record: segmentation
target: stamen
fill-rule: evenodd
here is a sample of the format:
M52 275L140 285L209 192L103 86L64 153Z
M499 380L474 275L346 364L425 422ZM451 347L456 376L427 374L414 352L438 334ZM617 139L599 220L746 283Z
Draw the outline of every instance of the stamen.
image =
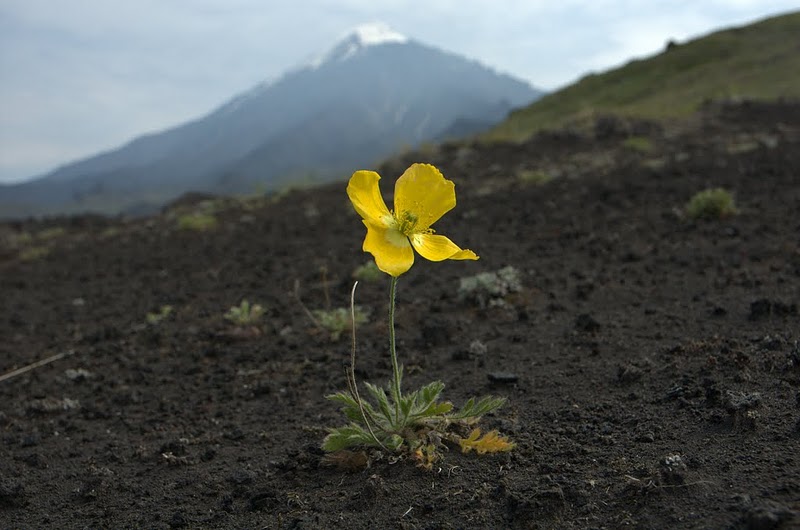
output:
M415 233L415 228L417 224L418 220L417 216L410 212L406 211L407 212L403 212L399 218L396 216L398 230L405 235L409 236Z

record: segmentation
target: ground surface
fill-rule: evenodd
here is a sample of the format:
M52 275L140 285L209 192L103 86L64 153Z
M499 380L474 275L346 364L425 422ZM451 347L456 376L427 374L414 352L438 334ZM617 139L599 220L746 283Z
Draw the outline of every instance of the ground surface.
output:
M429 160L456 182L459 204L435 228L482 256L478 262L417 263L398 285L398 347L408 389L438 378L446 383L445 397L458 405L470 396L490 393L508 397L508 405L482 422L510 436L519 445L513 453L479 457L452 449L431 473L386 457L355 473L323 466L319 446L327 427L344 423L339 411L323 396L345 388L342 366L349 353L347 334L337 342L315 328L295 294L310 310L347 305L353 270L368 259L360 250L364 229L347 201L343 183L262 201L183 204L160 218L123 222L90 217L2 225L0 257L0 375L63 352L65 357L0 382L0 528L742 528L800 528L800 106L743 104L717 107L678 129L600 119L594 134L547 133L519 146L447 148L387 164L382 170L385 195L407 162ZM386 319L388 280L360 284L357 301L373 315L359 330L359 379L384 384L390 376ZM519 270L522 289L487 307L458 295L460 278L508 266ZM735 193L739 215L716 221L689 221L680 212L694 192L719 185ZM257 330L233 328L221 315L244 297L265 307L265 317ZM217 226L206 231L176 228L179 211L216 207ZM148 324L146 313L173 306L167 318ZM540 185L533 183L539 171L557 178Z

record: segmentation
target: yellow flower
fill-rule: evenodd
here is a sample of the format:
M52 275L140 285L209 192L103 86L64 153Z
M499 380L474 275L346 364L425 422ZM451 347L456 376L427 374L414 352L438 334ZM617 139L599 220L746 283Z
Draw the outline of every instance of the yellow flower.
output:
M379 269L395 277L407 272L414 263L414 248L423 257L432 261L441 261L446 259L463 260L477 260L478 256L471 250L463 250L445 236L434 234L430 226L456 205L454 182L445 179L436 167L426 164L412 164L395 183L394 212L388 209L381 195L378 182L381 178L376 172L363 170L355 172L351 177L347 190L348 195L355 209L363 219L367 232L362 249L372 254Z

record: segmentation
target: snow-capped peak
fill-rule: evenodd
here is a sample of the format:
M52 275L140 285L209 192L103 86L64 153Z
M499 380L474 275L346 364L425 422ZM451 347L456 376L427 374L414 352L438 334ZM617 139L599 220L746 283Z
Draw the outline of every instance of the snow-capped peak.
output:
M356 54L359 50L367 47L393 43L404 43L409 40L406 36L390 28L387 24L380 22L373 22L360 25L348 32L327 52L316 57L309 62L308 66L313 69L319 68L322 64L337 61L343 61Z
M376 45L393 42L400 43L407 42L408 38L400 33L392 29L384 23L380 22L374 22L358 26L349 34L356 36L361 45L365 46Z

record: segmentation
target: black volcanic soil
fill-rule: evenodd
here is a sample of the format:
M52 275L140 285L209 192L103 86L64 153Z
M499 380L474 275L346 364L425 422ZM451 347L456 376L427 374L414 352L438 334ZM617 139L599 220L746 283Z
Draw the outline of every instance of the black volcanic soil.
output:
M343 424L343 417L325 395L346 388L342 367L349 354L347 334L337 342L314 327L295 293L309 310L348 304L352 271L368 259L361 251L364 228L346 199L344 182L257 201L182 202L160 217L128 221L86 217L0 224L0 376L54 355L68 355L0 382L0 528L293 528L298 529L713 528L774 529L800 526L800 105L743 103L711 107L679 128L601 118L592 133L547 132L522 145L448 147L385 164L384 192L410 161L433 161L456 183L459 203L435 228L482 255L480 262L417 263L398 285L398 346L408 389L438 378L446 383L445 397L458 405L471 395L491 393L508 397L508 405L482 422L510 436L519 445L512 453L490 456L463 455L453 447L430 473L405 460L377 459L366 469L347 472L322 465L321 441L327 427ZM383 385L390 378L386 319L388 279L359 285L358 304L372 310L372 319L359 330L358 378ZM519 270L523 287L498 306L482 307L458 296L459 278L510 266ZM681 211L694 192L719 185L734 193L740 213L722 220L690 221ZM222 316L244 297L266 308L258 329L235 329ZM217 227L206 231L176 228L179 213L216 206ZM538 170L557 177L541 186L517 178ZM175 308L165 320L148 324L145 315L167 304Z

